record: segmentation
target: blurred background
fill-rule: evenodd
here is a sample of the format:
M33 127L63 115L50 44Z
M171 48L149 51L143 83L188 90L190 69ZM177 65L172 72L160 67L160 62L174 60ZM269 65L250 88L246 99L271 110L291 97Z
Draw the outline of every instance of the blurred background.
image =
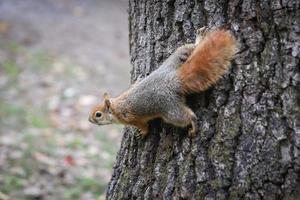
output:
M97 199L105 194L105 190L111 175L115 159L122 135L122 126L111 125L103 127L97 127L87 121L89 111L94 105L102 100L102 93L109 92L113 97L129 87L129 76L130 68L128 50L128 33L127 0L0 0L0 200L17 199L80 199L84 200Z

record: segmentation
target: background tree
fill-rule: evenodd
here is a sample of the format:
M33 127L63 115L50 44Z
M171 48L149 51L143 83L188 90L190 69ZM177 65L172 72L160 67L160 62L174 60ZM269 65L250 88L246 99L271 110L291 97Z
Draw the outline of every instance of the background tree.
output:
M131 72L133 82L139 75L146 76L159 66L176 48L183 44L193 42L198 28L203 26L214 27L225 27L234 33L240 43L240 48L229 73L215 86L206 92L188 97L189 106L196 112L200 129L196 138L189 138L186 129L180 129L165 124L158 120L152 122L150 135L144 140L138 141L134 136L135 128L125 128L124 135L107 193L108 199L270 199L281 199L300 198L300 132L299 121L300 105L299 101L300 83L299 69L300 23L299 0L262 0L258 1L250 0L190 0L149 1L129 0L130 51L133 68Z

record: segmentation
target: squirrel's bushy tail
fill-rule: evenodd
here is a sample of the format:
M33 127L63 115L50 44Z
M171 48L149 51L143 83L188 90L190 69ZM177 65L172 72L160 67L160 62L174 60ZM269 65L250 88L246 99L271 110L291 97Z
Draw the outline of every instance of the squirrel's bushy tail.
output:
M236 41L234 36L230 32L220 29L207 33L201 41L197 45L188 59L179 69L179 77L183 87L184 93L188 94L191 93L195 93L203 91L207 89L212 85L216 83L227 70L229 66L230 62L236 51Z

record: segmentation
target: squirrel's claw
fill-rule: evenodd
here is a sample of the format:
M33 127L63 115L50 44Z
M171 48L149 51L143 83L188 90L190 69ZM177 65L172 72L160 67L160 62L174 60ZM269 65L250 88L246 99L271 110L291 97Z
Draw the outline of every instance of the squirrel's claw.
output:
M191 137L195 137L196 135L197 130L198 132L197 119L194 115L192 118L191 127L188 132L189 136Z
M201 36L201 37L205 36L205 35L208 31L210 29L205 26L204 26L200 28L196 31L197 35Z
M140 140L142 136L142 133L141 135L140 130L136 130L138 131L135 131L134 135L136 139Z
M196 40L195 44L198 44L202 39L202 37L203 39L208 32L209 32L209 28L205 26L202 27L196 30L198 31L196 31L197 37L196 35Z
M190 137L194 138L196 135L196 130L195 130L192 128L191 127L188 131L188 133L189 137Z
M135 137L137 140L141 140L145 138L147 134L148 133L146 133L143 131L139 129L137 129L139 130L135 132Z

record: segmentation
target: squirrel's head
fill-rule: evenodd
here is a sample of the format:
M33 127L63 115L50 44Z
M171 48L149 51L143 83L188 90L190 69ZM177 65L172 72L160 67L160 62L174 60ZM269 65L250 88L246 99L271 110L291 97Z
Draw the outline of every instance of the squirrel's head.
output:
M111 107L111 101L107 93L104 93L104 101L100 104L94 107L90 114L89 119L90 122L99 125L105 125L115 123L118 121L114 115L113 115Z

